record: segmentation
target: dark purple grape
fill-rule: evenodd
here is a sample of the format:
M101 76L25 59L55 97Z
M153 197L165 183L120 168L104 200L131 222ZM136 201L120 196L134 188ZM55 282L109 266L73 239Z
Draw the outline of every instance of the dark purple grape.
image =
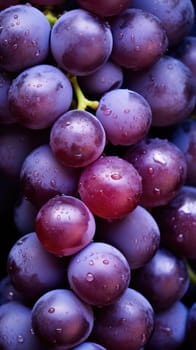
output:
M96 237L104 242L112 245L118 249L123 253L127 260L129 264L131 269L136 269L143 266L148 262L149 262L156 252L159 247L160 241L160 231L158 226L155 220L148 210L138 205L131 213L127 214L124 218L117 220L110 221L102 219L97 220L96 231Z
M121 67L110 60L109 60L97 70L93 73L89 74L85 76L78 76L78 82L80 87L86 96L91 99L100 99L100 98L103 94L107 92L121 87L123 83L123 72L122 67Z
M148 263L144 266L137 270L132 280L133 282L133 288L137 289L141 293L147 298L152 305L155 310L158 311L167 309L184 296L188 289L190 281L187 268L184 260L175 255L171 252L163 248L159 248L156 253Z
M80 8L65 12L59 17L52 28L50 42L52 54L58 66L69 72L80 76L89 74L100 68L109 58L111 53L113 42L112 34L109 25L104 20L89 12Z
M53 125L51 130L50 137L50 145L53 152L56 158L59 162L65 166L76 167L84 167L91 163L97 159L101 156L104 150L106 143L106 137L105 130L98 118L97 118L91 113L87 111L83 110L73 109L61 115Z
M180 42L180 44L176 47L174 49L174 55L190 68L196 80L196 37L192 36L185 36L184 40Z
M196 89L195 80L191 71L190 68L181 61L171 56L164 55L154 64L148 69L141 72L134 72L130 70L127 72L124 87L135 91L142 95L150 104L152 111L152 126L163 127L173 125L179 123L190 115L195 108L196 96Z
M150 12L159 17L163 24L168 36L169 41L169 45L172 46L177 45L191 30L194 23L195 17L195 11L193 1L189 0L172 0L168 1L162 0L153 0L149 1L143 0L131 0L130 7L139 8L146 11Z
M179 302L174 303L171 307L163 311L157 312L155 314L155 324L154 329L152 335L147 344L146 349L151 350L166 350L164 349L171 350L176 350L181 349L182 345L184 345L186 337L188 309L182 302L178 301Z
M40 208L44 204L51 198L58 194L74 195L77 191L78 181L80 172L76 169L64 166L58 162L51 149L48 144L43 144L35 149L26 156L21 167L20 176L20 180L23 193L35 207Z
M60 115L68 110L72 102L73 92L71 84L66 75L57 67L47 64L41 64L28 68L17 75L15 79L13 80L8 93L9 108L14 115L18 123L30 129L42 129L50 127Z
M170 141L174 143L184 154L186 159L187 167L187 171L186 184L193 186L196 186L196 120L194 119L188 118L181 123L177 125L170 136Z
M38 211L36 207L22 194L21 194L18 199L16 203L15 203L13 215L13 220L17 230L21 236L22 235L31 232L35 231L35 219Z
M37 336L34 332L32 328L31 315L31 309L28 307L20 303L15 301L11 301L4 304L0 306L0 318L1 322L0 333L0 349L5 350L47 350L44 345Z
M133 210L137 205L141 197L142 189L141 178L136 169L127 161L117 156L103 156L83 169L79 181L78 190L82 201L88 206L92 213L100 217L108 219L115 219L123 217Z
M94 236L95 232L95 219L88 207L79 199L75 197L63 195L57 195L43 205L38 212L35 223L36 231L39 239L45 248L47 250L53 254L59 256L67 256L75 254L90 243Z
M84 342L77 346L71 349L74 350L107 350L106 348L97 343L88 341L89 342Z
M13 181L18 182L20 177L20 173L23 162L28 154L36 147L48 140L48 135L45 130L41 131L35 130L31 131L17 124L10 125L1 125L0 130L0 170L2 174L9 178Z
M154 208L153 214L160 228L161 232L161 240L163 245L176 254L182 257L192 259L196 259L196 209L195 211L196 203L196 188L192 186L183 186L178 194L166 205L158 208Z
M171 142L166 139L154 138L147 138L128 148L125 152L124 158L132 164L136 168L142 179L142 195L139 203L145 207L154 207L166 204L177 195L177 194L186 181L187 167L185 157L179 148Z
M0 124L11 124L15 123L15 119L14 115L10 112L9 108L8 97L8 92L13 79L11 75L9 73L5 72L0 72Z
M189 310L187 322L187 337L189 349L194 350L196 350L196 302L194 302L190 308Z
M130 0L107 0L107 2L103 0L95 1L97 0L78 0L79 5L83 8L98 15L98 16L103 17L113 16L118 14L128 7L130 3Z
M2 10L10 6L18 4L22 1L19 0L6 0L6 3L5 0L0 0L0 10Z
M28 300L35 300L44 293L52 289L60 287L66 283L66 265L65 261L47 252L38 239L35 232L31 232L19 238L12 247L8 255L7 262L7 267L8 275L14 287Z
M113 36L113 45L111 57L114 62L125 68L136 70L141 70L153 65L166 51L168 44L168 39L164 28L159 18L151 13L135 8L127 9L114 18L111 22L111 29Z
M71 288L80 299L89 304L103 307L103 306L115 303L129 285L131 272L127 261L124 255L116 248L109 244L101 242L92 242L78 253L73 256L68 266L68 280Z
M107 138L112 144L117 145L131 145L137 143L147 135L151 125L152 118L152 114L150 106L143 96L133 91L126 89L115 89L104 94L100 99L98 107L96 111L96 116L100 121L102 123L106 133Z
M62 349L64 350L69 349L85 341L91 333L93 327L94 321L93 309L88 305L81 301L72 291L65 289L55 289L57 290L52 290L42 295L35 303L32 310L32 320L33 328L36 334L47 343L50 349Z
M45 60L49 53L49 41L51 29L49 22L45 16L40 10L33 6L29 6L28 4L18 4L20 5L11 6L5 9L0 12L0 68L12 72L18 72L28 67L39 64Z
M16 289L11 282L11 281L8 275L5 275L0 281L0 305L4 304L5 303L14 301L19 302L23 304L26 304L27 301L23 295L17 290Z
M100 308L95 311L95 320L92 335L93 339L98 342L108 350L137 350L147 343L152 333L154 325L154 315L153 308L145 297L137 291L128 287L123 295L112 305L110 305Z

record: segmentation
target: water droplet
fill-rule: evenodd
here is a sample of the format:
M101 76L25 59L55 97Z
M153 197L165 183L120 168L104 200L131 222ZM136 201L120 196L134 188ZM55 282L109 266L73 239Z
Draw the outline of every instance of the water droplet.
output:
M55 308L54 307L50 307L48 310L48 313L54 313L55 312Z
M61 334L63 331L63 329L61 328L57 328L55 329L56 333Z
M18 343L24 343L24 339L22 335L18 335L17 339Z
M154 194L159 196L161 193L161 192L160 188L155 187L153 190L153 192L156 193Z
M103 260L103 264L108 265L109 264L109 260L105 259Z
M89 265L94 265L94 261L92 260L90 260L89 263Z
M17 245L22 245L24 243L22 239L20 239L17 241Z
M184 238L184 237L183 233L179 233L177 236L177 241L179 242L183 242Z
M154 153L153 157L154 161L163 165L167 164L166 163L166 162L165 158L162 152L156 151L156 153Z
M113 173L112 175L111 173L111 178L114 180L118 180L122 178L122 176L118 173Z
M105 105L102 105L101 107L101 111L102 110L104 115L107 116L111 115L112 111L112 110Z
M86 278L86 279L88 282L92 282L94 279L94 275L91 273L87 273Z
M151 167L148 168L148 172L151 176L154 172L154 169Z

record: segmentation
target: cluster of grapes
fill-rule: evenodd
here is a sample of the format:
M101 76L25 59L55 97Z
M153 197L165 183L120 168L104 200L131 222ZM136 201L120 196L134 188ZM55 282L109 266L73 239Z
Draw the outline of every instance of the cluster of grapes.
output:
M188 0L34 0L30 1L0 0L0 214L2 235L0 249L1 258L0 283L0 350L173 350L196 349L196 118L196 14L194 1Z

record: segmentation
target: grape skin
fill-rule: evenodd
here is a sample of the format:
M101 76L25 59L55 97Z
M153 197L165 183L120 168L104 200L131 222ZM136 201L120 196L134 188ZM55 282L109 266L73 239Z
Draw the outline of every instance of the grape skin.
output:
M127 8L130 2L130 0L107 0L107 2L106 2L103 0L95 1L97 0L78 0L79 5L83 8L100 16L101 17L108 17L117 15L125 9Z
M91 306L81 301L72 291L65 289L54 289L42 295L35 303L32 310L32 323L35 333L49 345L51 349L57 349L62 347L64 350L69 349L81 343L87 339L92 330L94 322L93 310Z
M81 200L87 205L94 215L108 219L115 219L123 217L133 210L137 205L140 199L142 192L141 178L135 168L127 161L117 156L103 156L83 169L80 176L78 184L78 190Z
M123 254L116 248L108 244L100 242L92 242L78 253L73 256L69 264L67 271L69 284L71 288L80 299L89 304L101 307L115 303L129 285L131 272L127 261Z
M60 257L73 255L89 244L93 238L95 233L95 219L88 207L79 199L73 196L61 195L57 195L46 202L39 210L35 222L35 227L38 238L45 248L47 250L53 254Z
M66 75L58 68L49 64L41 64L28 68L17 75L15 79L13 80L8 93L8 101L10 110L15 116L17 122L27 128L38 129L44 129L50 127L59 116L70 108L73 96L73 90L70 82Z
M90 12L79 8L66 12L59 17L52 29L50 42L52 54L57 64L63 69L72 74L79 75L86 75L92 73L101 67L108 60L111 53L113 42L112 36L110 28L105 21Z
M11 6L5 9L0 12L0 25L1 29L0 36L0 68L9 72L20 72L26 68L40 63L44 61L48 55L49 51L49 41L51 29L50 25L47 19L40 10L33 6L18 4L20 5Z

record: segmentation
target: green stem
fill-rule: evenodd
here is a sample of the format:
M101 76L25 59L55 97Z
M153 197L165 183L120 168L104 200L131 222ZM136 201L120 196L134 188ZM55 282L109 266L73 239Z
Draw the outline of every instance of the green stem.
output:
M70 81L71 81L77 100L77 109L82 110L86 110L88 107L94 110L96 110L98 107L99 102L94 100L90 100L85 97L79 85L77 80L77 76L73 75L68 75Z
M189 277L192 284L196 285L196 274L187 261L186 260L186 264L188 271Z
M53 8L49 7L44 11L44 13L48 20L51 26L53 26L57 20L57 16L52 12L52 9Z

